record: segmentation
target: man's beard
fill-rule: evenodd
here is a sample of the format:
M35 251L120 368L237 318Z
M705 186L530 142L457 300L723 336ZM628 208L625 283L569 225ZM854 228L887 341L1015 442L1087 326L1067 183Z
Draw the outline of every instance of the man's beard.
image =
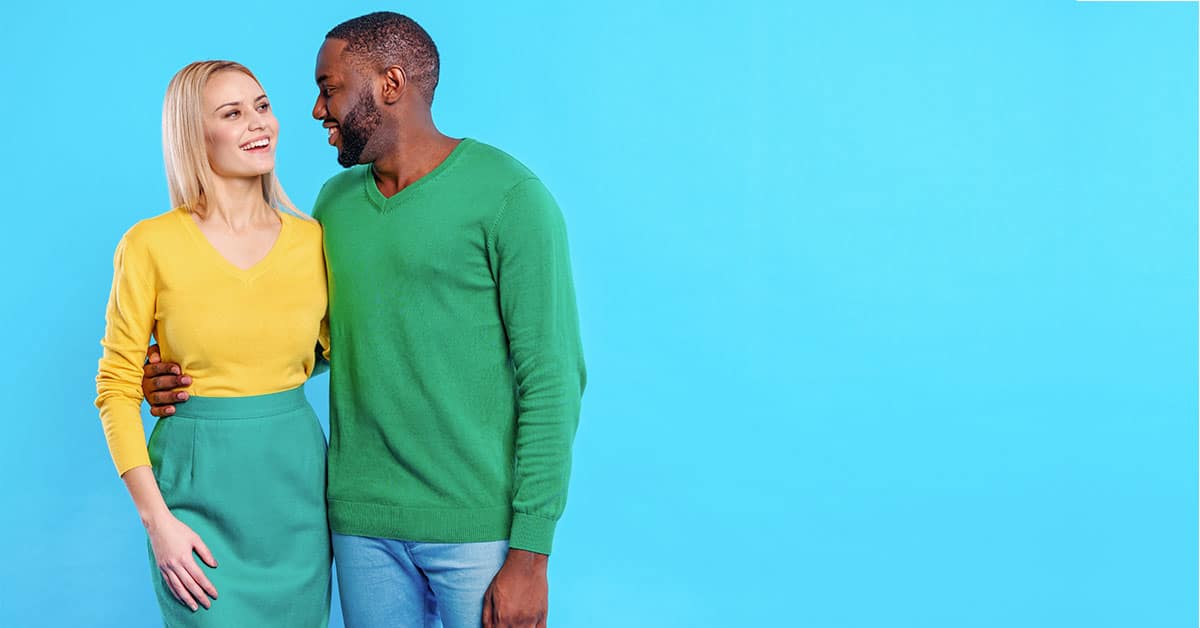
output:
M375 104L370 90L363 90L360 98L354 107L339 123L342 145L337 157L338 163L346 169L360 163L360 159L370 139L377 130L381 124L381 113Z

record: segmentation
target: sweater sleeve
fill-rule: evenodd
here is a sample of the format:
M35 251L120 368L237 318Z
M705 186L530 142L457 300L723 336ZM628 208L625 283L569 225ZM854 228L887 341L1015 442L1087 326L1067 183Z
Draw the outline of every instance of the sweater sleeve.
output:
M98 369L96 401L108 446L118 473L122 475L131 468L150 465L140 411L143 395L141 388L144 361L155 318L156 296L156 283L149 251L138 242L131 231L123 237L115 252L113 281L106 312L106 329L101 343L103 350Z
M328 363L331 358L331 343L330 310L327 305L326 313L321 322L318 341L319 345L317 353L319 370L314 371L314 375L318 373L327 371L329 367ZM313 205L312 216L319 223L321 222L326 204L326 190L329 186L329 181L326 181L319 190L316 200ZM327 281L330 276L328 258L325 248L324 226L321 225L321 236L322 254L324 262ZM327 285L327 293L331 291Z
M331 345L330 337L329 316L327 311L320 324L317 344L315 348L315 357L313 369L309 377L314 377L328 371L330 365L329 361L331 356L330 343Z
M534 178L523 181L510 190L492 231L500 306L517 383L516 462L510 547L549 555L555 527L565 507L571 462L571 448L579 419L580 403L586 379L564 219L555 201L541 182Z

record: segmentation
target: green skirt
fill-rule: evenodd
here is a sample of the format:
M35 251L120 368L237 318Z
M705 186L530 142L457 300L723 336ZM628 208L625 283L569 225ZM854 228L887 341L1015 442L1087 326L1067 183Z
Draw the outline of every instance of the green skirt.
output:
M193 529L210 549L219 566L211 569L196 556L196 561L219 592L210 609L192 610L177 601L165 584L150 551L151 568L156 594L166 626L275 627L325 627L329 618L331 550L325 499L326 477L326 441L318 421L301 388L278 393L240 398L193 397L178 406L175 416L157 421L149 442L150 459L161 491L173 515Z

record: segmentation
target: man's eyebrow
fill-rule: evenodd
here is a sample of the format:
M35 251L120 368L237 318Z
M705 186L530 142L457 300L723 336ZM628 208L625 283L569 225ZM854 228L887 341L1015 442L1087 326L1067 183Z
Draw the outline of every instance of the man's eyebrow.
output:
M328 80L330 75L326 74L321 74L323 75L318 76L316 80L316 81L318 85Z

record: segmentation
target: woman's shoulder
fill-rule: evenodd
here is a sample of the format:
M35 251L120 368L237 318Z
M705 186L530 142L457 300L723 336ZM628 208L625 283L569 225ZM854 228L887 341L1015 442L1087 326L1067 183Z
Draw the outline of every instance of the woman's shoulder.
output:
M281 219L285 221L293 228L304 237L320 240L322 236L322 229L320 223L308 216L294 214L287 210L280 210Z
M183 208L175 208L158 215L140 220L132 226L123 234L122 241L127 245L136 245L140 247L147 247L164 240L173 240L181 234L181 218L189 218Z

